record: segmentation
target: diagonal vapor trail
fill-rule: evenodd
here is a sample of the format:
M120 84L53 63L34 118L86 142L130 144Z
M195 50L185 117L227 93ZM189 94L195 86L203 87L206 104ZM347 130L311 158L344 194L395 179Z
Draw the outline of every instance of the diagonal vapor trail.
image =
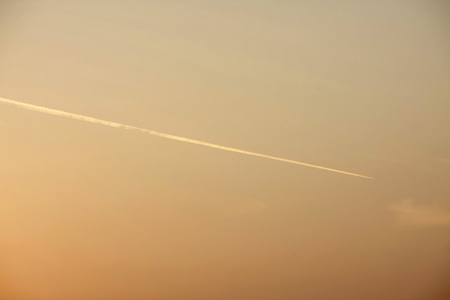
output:
M21 108L29 110L73 119L111 127L137 131L143 133L168 139L180 141L212 148L259 157L289 163L300 165L332 172L348 175L370 179L373 179L373 177L366 176L339 170L316 165L281 158L258 153L238 149L219 145L192 139L159 132L142 128L122 124L98 119L90 117L58 110L16 101L3 98L0 98L0 103L12 105Z

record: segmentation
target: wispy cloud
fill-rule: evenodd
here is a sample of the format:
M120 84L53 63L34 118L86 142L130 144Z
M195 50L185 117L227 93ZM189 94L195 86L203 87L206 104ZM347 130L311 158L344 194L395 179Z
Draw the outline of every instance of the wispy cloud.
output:
M445 164L449 164L450 166L450 159L448 158L443 158L439 160L441 161L440 162L444 163Z
M147 134L164 138L203 146L211 148L253 156L299 165L347 175L370 179L374 178L362 175L325 167L281 158L244 150L223 146L206 142L159 132L142 128L127 125L103 120L98 119L82 115L57 110L44 107L2 98L0 98L0 103L11 105L29 110L58 116L82 121L110 127L136 131Z
M398 216L398 220L401 225L408 226L433 227L438 226L450 226L450 211L446 210L440 208L435 206L414 204L411 200L407 199L393 204L389 205L389 210L396 212Z
M239 204L234 206L232 210L236 214L241 214L239 215L246 214L254 214L262 212L270 208L268 203L257 200L246 200Z

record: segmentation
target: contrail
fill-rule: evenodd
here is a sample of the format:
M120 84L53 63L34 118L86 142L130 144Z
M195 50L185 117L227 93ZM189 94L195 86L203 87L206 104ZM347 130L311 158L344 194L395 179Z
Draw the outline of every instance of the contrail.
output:
M226 151L238 153L280 161L309 167L328 171L348 175L371 179L374 178L366 176L334 169L316 165L290 160L267 155L228 147L192 139L159 132L142 128L122 124L98 119L90 117L67 112L34 105L2 98L0 98L1 103L12 105L21 108L57 116L69 118L116 128L138 131L143 133L168 139L190 143Z

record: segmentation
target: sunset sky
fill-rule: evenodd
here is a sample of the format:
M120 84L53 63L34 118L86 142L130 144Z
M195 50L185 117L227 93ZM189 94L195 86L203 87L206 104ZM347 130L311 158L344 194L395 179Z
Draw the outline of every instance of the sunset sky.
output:
M47 114L0 103L0 300L433 300L450 300L450 1L442 0L339 1L209 0L0 0L0 97L26 103L238 149L373 177L369 179L231 152Z

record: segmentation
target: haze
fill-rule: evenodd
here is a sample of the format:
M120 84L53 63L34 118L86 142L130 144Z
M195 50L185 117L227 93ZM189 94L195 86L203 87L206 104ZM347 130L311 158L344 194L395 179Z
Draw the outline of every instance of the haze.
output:
M182 300L441 300L450 299L450 4L446 1L428 0L360 1L231 1L140 1L0 0L0 97L174 135L373 177L371 180L214 149L58 117L0 104L0 300L121 300L129 299Z

